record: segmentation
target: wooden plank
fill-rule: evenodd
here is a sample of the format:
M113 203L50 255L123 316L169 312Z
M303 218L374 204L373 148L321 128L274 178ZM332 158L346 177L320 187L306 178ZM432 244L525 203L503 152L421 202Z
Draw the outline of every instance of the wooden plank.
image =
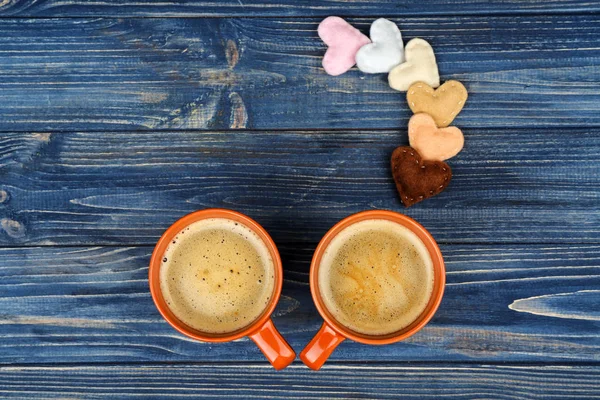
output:
M177 18L135 19L62 19L0 19L0 99L0 131L24 131L170 129L240 129L405 128L410 114L403 94L389 88L385 75L367 75L355 70L339 77L325 75L320 64L325 49L316 32L319 19L199 19ZM529 127L600 126L600 95L596 89L600 81L600 15L568 15L529 17L438 17L397 19L406 40L419 36L430 41L436 52L443 81L452 78L462 80L470 91L469 103L455 123L461 127ZM350 20L366 33L373 18ZM502 2L512 7L515 2Z
M395 147L406 143L406 133L373 131L353 132L248 132L244 133L160 131L137 133L116 132L0 134L0 244L6 246L30 244L56 245L99 244L153 244L167 227L184 214L203 208L220 207L235 209L254 217L272 234L277 242L317 242L327 230L343 217L361 210L379 208L397 210L415 218L431 231L438 241L457 243L515 242L558 243L600 243L600 129L565 130L470 130L465 130L466 148L450 162L454 176L449 188L440 195L408 209L401 206L389 169L389 157Z
M444 245L442 249L447 265L447 287L441 306L431 323L416 335L403 342L386 346L368 346L347 341L341 344L332 357L332 361L403 361L554 362L600 362L600 246ZM211 344L196 342L179 334L161 319L153 304L147 285L147 267L152 247L124 248L120 247L68 248L0 248L0 364L20 363L161 362L264 361L263 356L252 342L246 339L224 344ZM308 270L315 244L280 245L285 271L282 297L273 321L298 353L318 330L322 320L315 310L308 287Z
M29 366L0 368L0 395L4 398L36 398L53 399L76 398L163 398L167 399L210 398L245 399L251 398L270 399L311 399L316 398L339 399L357 398L366 399L521 399L600 399L600 367L563 365L541 366L467 364L450 365L446 364L404 365L379 363L372 365L327 365L317 373L301 365L295 364L282 371L275 371L265 364L235 365L224 364L197 365L117 365L95 366L91 365L73 366Z
M598 3L582 0L557 0L547 1L515 0L493 0L484 3L476 0L461 1L460 6L449 0L432 0L425 2L414 0L406 0L401 3L391 0L372 2L365 0L346 0L342 2L333 0L315 1L304 1L282 0L277 2L262 0L246 0L242 1L230 0L214 2L203 0L194 0L182 2L163 2L107 0L93 3L73 1L45 0L8 0L0 3L0 16L91 17L116 17L147 16L162 17L169 16L196 17L219 16L249 16L254 17L265 16L282 17L339 15L344 16L353 16L357 15L378 17L382 15L407 16L428 15L473 15L540 13L563 13L600 11Z

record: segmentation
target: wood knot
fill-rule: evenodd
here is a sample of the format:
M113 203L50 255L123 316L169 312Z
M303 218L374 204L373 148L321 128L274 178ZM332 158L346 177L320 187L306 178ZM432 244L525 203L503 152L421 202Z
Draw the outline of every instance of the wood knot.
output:
M230 39L226 41L225 53L229 68L233 69L237 64L239 60L239 54L236 42Z
M247 127L248 117L247 111L243 100L239 94L235 92L229 93L230 106L231 104L230 113L230 129L243 129Z
M49 143L51 138L51 133L34 133L33 136L36 139L40 141L45 143Z
M23 224L17 221L7 218L3 218L5 219L0 220L0 225L5 232L12 238L19 239L25 237L26 230Z

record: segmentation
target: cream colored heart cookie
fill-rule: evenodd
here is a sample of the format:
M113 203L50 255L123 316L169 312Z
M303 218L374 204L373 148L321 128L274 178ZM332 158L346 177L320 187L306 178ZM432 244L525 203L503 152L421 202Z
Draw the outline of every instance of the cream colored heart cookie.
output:
M451 158L457 154L462 150L464 143L464 137L460 129L456 127L438 128L435 123L434 119L429 115L424 113L420 113L412 116L409 122L408 129L408 134L410 146L417 150L424 160L441 161Z
M400 91L407 91L410 86L416 82L421 81L426 83L436 89L440 84L439 74L435 56L432 48L428 42L419 38L415 38L408 42L405 48L405 56L406 62L402 63L391 70L388 76L389 85L394 89Z
M468 93L463 84L455 80L451 80L446 82L437 89L434 90L431 86L423 82L418 82L411 85L407 92L407 99L409 106L414 113L427 113L432 117L438 127L448 127L462 109L468 97Z

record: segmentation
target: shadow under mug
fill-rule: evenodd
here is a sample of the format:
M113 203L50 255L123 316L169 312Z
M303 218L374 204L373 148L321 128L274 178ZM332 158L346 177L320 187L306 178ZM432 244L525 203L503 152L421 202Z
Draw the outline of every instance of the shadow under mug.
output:
M205 209L187 215L175 222L160 238L152 254L149 269L149 279L150 289L154 303L165 320L177 330L183 334L194 339L207 342L226 342L235 340L246 336L253 340L274 368L278 370L285 368L295 359L295 352L282 337L275 327L270 317L280 297L283 279L283 272L281 260L276 245L263 227L249 217L235 211L224 209ZM262 240L267 247L274 264L274 276L275 280L273 292L269 303L259 318L246 327L233 332L222 334L212 334L197 330L181 322L170 310L163 297L160 285L160 270L161 260L168 246L177 234L181 232L192 223L209 218L222 218L232 220L242 224L254 231Z
M426 325L435 313L442 299L445 283L445 267L441 252L437 244L429 232L412 218L394 212L382 210L371 210L362 212L349 216L338 223L327 232L320 242L313 256L310 271L310 290L317 309L324 321L319 331L301 353L300 358L307 366L314 370L319 370L338 345L347 338L364 344L377 345L389 344L403 340L413 335ZM335 236L349 226L362 221L375 219L383 219L398 223L416 234L425 246L433 262L434 278L433 290L429 301L426 307L419 317L408 326L400 331L385 335L377 336L367 335L352 331L336 321L326 308L322 300L318 285L318 270L323 254Z

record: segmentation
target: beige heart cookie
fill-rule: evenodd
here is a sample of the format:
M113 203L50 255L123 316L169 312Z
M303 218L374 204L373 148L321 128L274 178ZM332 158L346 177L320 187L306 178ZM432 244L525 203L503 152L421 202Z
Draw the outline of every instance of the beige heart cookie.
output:
M440 80L435 55L431 46L426 40L416 38L409 41L405 48L405 56L406 62L402 63L391 70L388 76L389 85L394 89L400 91L407 91L412 84L419 81L425 82L436 89L440 84Z
M462 82L451 80L446 82L438 88L434 90L431 86L423 82L418 82L411 85L407 93L407 99L409 106L414 113L426 113L433 117L435 122L438 127L448 127L462 109L468 97L468 93Z
M441 161L446 160L453 157L462 150L464 143L464 137L460 129L456 127L438 128L435 123L434 119L429 115L424 113L420 113L412 116L409 122L408 129L408 134L410 146L417 150L424 160Z

